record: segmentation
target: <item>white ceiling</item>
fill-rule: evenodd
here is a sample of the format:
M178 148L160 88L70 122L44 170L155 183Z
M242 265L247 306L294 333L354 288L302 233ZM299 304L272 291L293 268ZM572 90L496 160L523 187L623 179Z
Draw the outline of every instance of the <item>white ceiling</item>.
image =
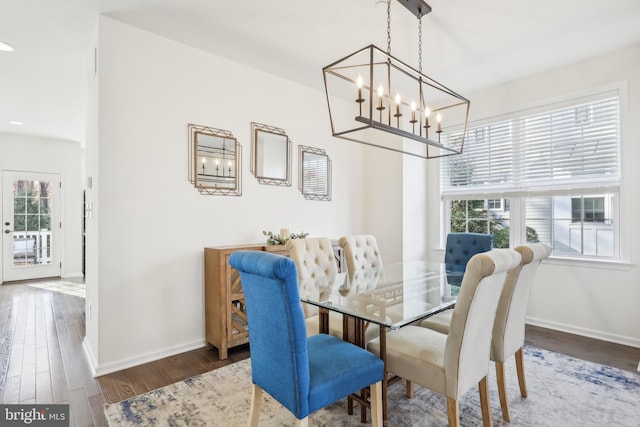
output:
M306 0L227 0L0 0L0 40L15 46L14 53L0 52L0 132L28 134L82 141L84 137L86 74L86 53L99 13L120 21L192 46L254 66L316 88L322 89L322 67L372 42L386 51L386 2L378 0L324 0L313 2ZM459 93L507 81L635 44L640 42L640 0L613 0L606 2L591 0L538 0L529 2L510 0L427 0L434 11L423 18L423 72ZM391 54L418 68L418 20L396 1L392 0ZM11 120L24 122L22 126L10 125Z

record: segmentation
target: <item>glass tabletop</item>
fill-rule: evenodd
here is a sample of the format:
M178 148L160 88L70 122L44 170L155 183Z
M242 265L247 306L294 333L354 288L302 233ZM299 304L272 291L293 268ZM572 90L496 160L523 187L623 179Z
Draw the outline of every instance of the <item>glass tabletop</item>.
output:
M417 261L412 261L359 271L352 276L344 273L307 279L300 282L301 301L395 329L453 306L459 291L463 273L454 271L444 263Z

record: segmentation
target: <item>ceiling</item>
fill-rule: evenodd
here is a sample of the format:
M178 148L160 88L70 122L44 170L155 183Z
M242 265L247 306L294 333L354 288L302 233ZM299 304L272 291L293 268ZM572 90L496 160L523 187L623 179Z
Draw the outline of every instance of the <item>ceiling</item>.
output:
M386 51L386 2L382 0L324 0L312 3L306 0L235 1L205 0L26 0L17 1L0 0L0 40L15 46L15 52L0 52L0 132L25 134L83 141L84 135L86 84L86 50L100 14L200 49L244 63L318 89L322 88L322 67L372 42ZM423 73L460 93L514 79L640 43L640 0L618 0L607 2L576 0L539 0L526 2L510 0L427 0L434 11L422 18L423 36ZM391 54L418 68L418 20L396 1L392 0ZM20 127L9 121L23 122Z

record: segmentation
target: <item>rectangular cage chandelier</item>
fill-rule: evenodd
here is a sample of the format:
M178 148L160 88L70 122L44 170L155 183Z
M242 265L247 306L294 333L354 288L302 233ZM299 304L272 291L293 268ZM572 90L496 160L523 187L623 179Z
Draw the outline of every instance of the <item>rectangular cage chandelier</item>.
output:
M421 66L418 71L390 54L390 35L387 53L373 45L367 46L323 68L323 74L333 136L426 159L453 155L462 153L470 105L470 101L422 73ZM421 17L431 11L430 5L421 0L397 0L419 18L421 39ZM453 124L462 132L458 138L442 138L443 129ZM387 0L388 26L390 21L390 0ZM419 55L421 63L421 40Z

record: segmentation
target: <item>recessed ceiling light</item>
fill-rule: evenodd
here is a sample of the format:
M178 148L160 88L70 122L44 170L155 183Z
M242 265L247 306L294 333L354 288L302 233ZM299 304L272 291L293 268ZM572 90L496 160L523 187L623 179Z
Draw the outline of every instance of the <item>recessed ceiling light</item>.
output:
M13 120L9 122L10 124L18 126L22 126L23 124L23 122L17 121L13 121Z
M10 52L14 50L13 46L12 46L7 43L0 41L0 51L3 51Z

